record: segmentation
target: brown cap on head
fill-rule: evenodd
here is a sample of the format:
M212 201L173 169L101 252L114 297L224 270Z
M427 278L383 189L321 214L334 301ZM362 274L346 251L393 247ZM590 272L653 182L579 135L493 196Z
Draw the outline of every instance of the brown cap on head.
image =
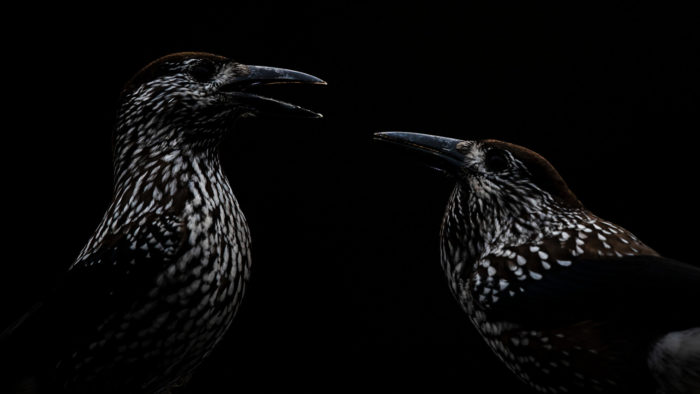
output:
M510 143L491 139L481 141L482 143L496 147L511 152L513 156L525 164L531 175L533 181L537 186L546 191L556 198L566 206L572 208L583 208L582 204L568 186L556 169L543 157L537 153L524 147Z

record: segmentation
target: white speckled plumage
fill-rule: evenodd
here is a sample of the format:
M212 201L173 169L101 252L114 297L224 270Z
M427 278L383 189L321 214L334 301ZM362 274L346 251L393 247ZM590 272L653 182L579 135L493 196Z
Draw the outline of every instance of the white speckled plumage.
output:
M317 117L321 115L287 103L248 92L249 86L270 83L296 83L325 84L320 79L300 72L262 66L246 66L217 55L190 52L169 55L155 61L139 72L124 89L113 139L114 186L112 200L101 222L55 291L10 329L3 331L0 339L25 337L41 352L22 373L51 392L90 393L163 393L186 378L215 347L229 327L240 304L250 272L250 233L244 216L219 161L219 144L241 116L279 114L294 117Z
M587 349L567 344L567 336L561 332L532 330L504 319L496 322L485 317L495 305L508 299L517 299L524 288L510 286L511 292L502 292L505 283L511 283L546 280L548 272L563 269L587 258L599 258L657 254L625 229L597 217L573 199L564 202L525 177L520 178L517 170L528 173L527 163L510 152L510 146L494 141L462 143L462 152L465 156L465 182L458 182L450 199L441 230L441 260L453 293L467 312L478 331L486 338L497 336L510 340L487 339L487 343L503 362L525 382L538 391L551 393L585 391L616 392L620 383L615 379L601 380L578 371L572 361L593 357L567 356L560 352L553 352L551 343L539 345L533 351L523 347L533 342L549 342L549 334L555 338L557 346L593 355L597 353L594 348ZM490 149L500 149L510 162L511 169L499 174L492 174L484 167L483 158ZM550 381L549 377L554 371L569 378ZM547 359L550 367L544 368L532 360ZM535 359L527 354L536 354ZM476 310L485 312L477 315ZM566 189L562 193L571 193Z

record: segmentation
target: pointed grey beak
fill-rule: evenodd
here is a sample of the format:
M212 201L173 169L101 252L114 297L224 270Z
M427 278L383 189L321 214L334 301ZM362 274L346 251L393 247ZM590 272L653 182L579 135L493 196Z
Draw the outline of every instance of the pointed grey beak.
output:
M326 85L326 82L312 75L297 71L287 69L263 66L245 66L249 73L232 80L219 88L219 91L224 92L239 104L250 108L251 112L266 115L288 117L321 118L322 115L299 106L246 91L248 89L255 86L289 84Z
M455 171L462 167L464 163L464 155L457 150L457 144L464 141L446 137L425 134L406 132L378 132L373 135L375 140L386 142L426 154L438 159L440 163L438 166L444 170L451 172Z
M263 66L258 66L248 65L247 68L250 72L241 80L243 80L250 84L301 84L326 85L326 82L312 75L301 72L288 69Z

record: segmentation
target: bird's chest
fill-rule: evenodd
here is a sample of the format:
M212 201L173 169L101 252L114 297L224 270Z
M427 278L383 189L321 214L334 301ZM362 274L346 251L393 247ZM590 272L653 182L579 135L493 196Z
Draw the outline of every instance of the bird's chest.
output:
M215 183L191 182L189 186L192 197L186 204L183 212L186 238L184 252L177 263L177 269L184 278L183 283L187 286L184 290L185 297L190 295L201 296L198 306L206 310L208 303L211 308L215 306L226 315L222 319L229 320L238 303L249 275L250 259L249 255L250 241L248 226L236 200L227 183L219 182Z
M528 383L532 382L533 368L537 368L534 363L540 361L527 349L536 343L535 339L539 337L540 332L527 330L505 319L495 318L490 312L492 303L506 298L515 296L519 288L517 276L522 276L525 269L511 271L511 275L505 275L501 277L495 266L488 259L468 260L459 258L468 255L457 247L443 249L442 257L449 283L454 295L477 331L494 353L522 380Z
M502 316L494 315L490 307L486 307L478 298L483 293L483 289L476 291L478 287L468 281L464 286L465 290L460 301L474 327L495 355L522 381L537 391L545 393L578 393L601 392L616 392L616 382L610 379L614 374L608 372L607 360L601 360L599 353L580 341L581 327L534 328L510 321ZM597 336L598 327L585 327L586 336ZM493 294L493 290L485 293Z
M174 376L189 370L198 364L214 347L223 336L230 325L242 300L250 268L250 239L247 224L235 198L226 184L191 183L189 187L192 196L185 204L183 212L184 238L181 256L158 277L158 297L155 306L151 303L142 308L163 311L155 321L148 317L144 322L152 336L162 341L166 351L159 356L160 364L169 366Z

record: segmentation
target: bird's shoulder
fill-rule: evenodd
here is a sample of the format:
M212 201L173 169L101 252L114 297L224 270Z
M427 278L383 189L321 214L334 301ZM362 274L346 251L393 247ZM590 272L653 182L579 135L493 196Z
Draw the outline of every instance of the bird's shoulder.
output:
M88 253L83 253L65 275L63 290L78 289L89 294L106 293L111 297L117 297L123 293L139 291L140 285L148 286L155 277L182 254L187 232L182 216L174 214L160 215L149 213L141 216L128 225L116 231L107 232ZM93 288L86 288L97 282L101 284Z
M549 231L543 236L513 245L507 242L499 243L475 261L471 279L476 296L480 295L484 304L489 304L495 298L493 294L508 288L507 294L513 294L531 282L537 283L543 279L556 278L558 273L565 271L576 262L585 261L615 261L622 258L640 255L657 256L656 252L638 239L632 233L617 225L594 217L584 222L574 223ZM490 294L484 294L483 290Z
M700 300L700 267L677 261L654 254L601 254L585 251L579 254L565 253L558 249L545 247L546 243L527 246L527 253L521 250L490 257L488 268L480 265L473 275L480 278L480 286L476 286L474 291L481 295L482 306L493 318L506 320L530 326L573 324L578 322L616 320L662 326L669 329L680 329L700 325L700 316L687 313L686 306ZM488 280L489 266L500 274L492 280Z
M114 265L134 262L138 259L146 259L167 258L174 255L182 240L186 231L182 215L171 213L163 214L145 213L119 228L112 230L106 230L87 252L82 253L69 271L73 271L81 268L112 263Z
M531 322L564 321L579 321L616 313L616 308L625 308L627 318L636 313L640 319L644 312L633 307L645 303L648 311L658 310L661 315L674 314L674 308L665 307L666 302L677 306L682 301L700 300L700 267L662 257L626 229L590 214L586 219L552 231L545 236L526 243L493 250L476 263L471 278L473 297L480 306L494 314Z

